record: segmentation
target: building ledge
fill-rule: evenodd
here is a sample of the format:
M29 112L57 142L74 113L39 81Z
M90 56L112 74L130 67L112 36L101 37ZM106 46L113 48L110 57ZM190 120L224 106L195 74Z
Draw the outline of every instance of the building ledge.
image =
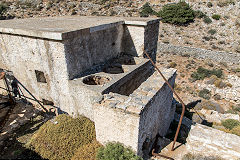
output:
M146 26L149 24L159 22L159 19L150 18L118 17L114 17L80 16L63 16L61 17L56 17L34 18L22 19L6 20L2 20L0 24L0 33L5 34L10 34L22 36L26 36L45 39L57 40L59 41L69 39L73 37L77 36L84 32L92 33L98 31L103 30L120 25L127 24L125 25Z

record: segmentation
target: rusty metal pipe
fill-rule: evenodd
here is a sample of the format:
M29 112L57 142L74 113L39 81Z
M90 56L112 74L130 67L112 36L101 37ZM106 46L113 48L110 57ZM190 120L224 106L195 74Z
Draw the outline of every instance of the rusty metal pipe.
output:
M182 100L179 96L174 90L172 86L170 85L168 81L164 76L156 65L150 57L146 51L144 51L144 53L148 58L159 73L170 88L172 91L174 95L175 95L182 105L182 111L180 119L178 125L177 130L175 135L174 140L171 151L175 150L174 149L175 144L179 133L183 118L185 111L185 106Z
M10 88L5 75L7 74L5 72L1 72L0 75L0 79L3 79L6 89L8 93L9 101L11 104L15 105L15 100L12 96L11 93Z
M48 111L39 101L39 99L38 101L36 97L35 99L35 97L24 85L15 78L18 84L31 96L41 107L45 112L49 112ZM25 96L24 95L24 97L25 97Z

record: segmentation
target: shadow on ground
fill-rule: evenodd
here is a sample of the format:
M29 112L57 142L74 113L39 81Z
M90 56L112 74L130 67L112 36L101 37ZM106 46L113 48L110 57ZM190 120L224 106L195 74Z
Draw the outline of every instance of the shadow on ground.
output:
M42 157L32 150L31 150L25 146L30 140L35 131L37 131L41 125L42 126L46 120L47 119L49 119L49 115L46 115L46 113L41 113L41 114L34 118L29 122L25 124L22 126L8 138L0 143L0 159L43 159Z

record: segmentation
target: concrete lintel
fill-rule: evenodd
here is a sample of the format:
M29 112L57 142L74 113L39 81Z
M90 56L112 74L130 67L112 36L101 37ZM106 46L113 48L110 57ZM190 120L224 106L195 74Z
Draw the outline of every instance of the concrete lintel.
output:
M125 20L125 24L127 25L140 26L146 26L150 24L156 23L160 21L160 19L152 19L154 20L145 21L141 21L129 20Z
M46 39L59 40L63 40L62 35L62 33L54 32L43 31L29 30L22 29L8 28L0 28L0 33L5 34L3 33L17 35L22 36L20 35L25 36L34 37Z

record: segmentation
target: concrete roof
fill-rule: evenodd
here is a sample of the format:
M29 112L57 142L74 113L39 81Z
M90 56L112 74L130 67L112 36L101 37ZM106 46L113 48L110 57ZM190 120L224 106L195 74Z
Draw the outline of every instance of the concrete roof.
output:
M155 18L145 18L123 17L108 17L86 16L63 16L61 17L53 17L35 18L21 19L5 20L1 20L0 27L0 33L14 34L41 38L57 40L62 40L70 38L77 34L80 31L86 30L90 32L90 33L101 30L118 25L125 24L130 25L145 26L148 24L153 23L160 20Z

